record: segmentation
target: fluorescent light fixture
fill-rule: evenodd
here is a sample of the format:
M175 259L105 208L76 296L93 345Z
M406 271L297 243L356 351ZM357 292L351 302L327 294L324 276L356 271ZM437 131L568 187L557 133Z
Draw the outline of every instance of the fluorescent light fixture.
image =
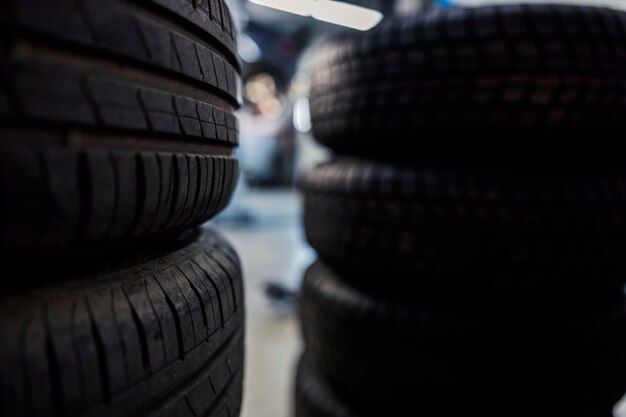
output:
M467 7L475 7L489 5L518 4L529 4L538 3L543 4L547 3L552 4L560 4L579 5L601 7L606 7L618 9L626 9L626 0L551 0L547 2L544 0L452 0L450 3L456 6Z
M380 12L371 9L358 6L339 1L325 0L315 2L316 6L313 9L311 16L318 20L343 26L363 31L367 31L375 26L382 20L383 16Z
M375 26L383 19L383 14L375 10L339 1L329 0L250 0L251 3L303 16L310 16L317 20L347 27L363 31L369 30Z
M310 13L312 0L249 0L253 3L259 5L294 14L302 16L310 16Z

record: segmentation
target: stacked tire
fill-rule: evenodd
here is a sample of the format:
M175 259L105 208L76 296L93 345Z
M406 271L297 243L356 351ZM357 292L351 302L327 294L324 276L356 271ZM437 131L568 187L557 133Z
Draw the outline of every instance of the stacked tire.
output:
M237 181L238 165L233 153L238 141L238 126L233 112L238 108L241 67L237 57L234 25L225 1L147 0L34 1L9 0L0 11L0 245L3 276L0 303L0 415L8 416L238 416L241 403L243 371L243 289L240 263L236 253L216 232L198 227L227 206Z
M391 19L368 33L340 35L311 53L311 108L315 137L337 153L335 159L312 170L303 180L305 234L320 258L305 274L300 300L300 311L306 350L296 374L296 417L439 416L551 416L608 417L626 390L626 303L624 296L626 266L626 170L620 138L626 131L626 76L626 13L607 9L575 6L529 5L435 11L409 18Z

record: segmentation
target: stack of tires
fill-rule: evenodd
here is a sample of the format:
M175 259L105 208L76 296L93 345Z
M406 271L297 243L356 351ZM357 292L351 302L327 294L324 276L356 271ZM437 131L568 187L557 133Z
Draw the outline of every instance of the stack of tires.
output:
M313 170L303 179L305 232L320 258L306 273L301 294L300 309L306 351L298 369L296 395L297 417L417 416L607 417L626 390L626 304L623 297L626 274L626 167L623 142L626 126L626 13L593 7L530 5L439 11L386 22L368 33L342 35L317 48L310 58L312 79L311 106L315 137L338 153L334 160Z
M224 0L135 0L43 1L9 0L0 9L0 254L3 272L0 309L0 416L238 416L241 402L243 366L243 299L241 269L237 255L219 235L198 227L225 207L235 187L239 167L233 156L239 130L233 112L239 104L240 64L236 54L235 29Z

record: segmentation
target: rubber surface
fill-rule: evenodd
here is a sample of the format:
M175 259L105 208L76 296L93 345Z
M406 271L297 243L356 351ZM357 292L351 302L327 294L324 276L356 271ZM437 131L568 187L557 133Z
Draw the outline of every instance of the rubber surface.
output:
M107 144L91 147L53 146L51 138L41 145L2 147L0 154L0 190L3 212L0 223L0 246L12 251L37 247L58 251L84 252L113 247L121 242L125 245L136 244L171 235L204 222L225 207L233 192L238 176L238 161L229 156L213 156L192 152L138 151L121 147L113 148Z
M315 368L304 354L299 363L296 376L295 399L295 417L355 417L367 415L365 413L356 411L352 409L334 392L325 379Z
M551 160L543 164L495 162L490 160L438 162L407 165L340 158L310 171L301 182L304 195L304 222L307 238L323 260L346 273L346 279L358 279L359 285L377 285L381 275L396 287L408 286L464 295L482 293L517 294L578 294L588 298L593 295L620 293L625 283L626 247L626 178L621 164L560 162L556 168Z
M399 158L398 148L440 148L445 151L452 145L466 149L508 147L512 144L534 146L538 153L548 147L585 149L622 146L626 122L622 116L626 105L626 81L622 75L626 67L626 13L602 8L559 5L508 5L427 12L414 17L390 19L367 33L352 33L335 37L317 47L311 54L306 65L312 77L310 104L315 138L341 153L377 155L385 153Z
M59 277L50 277L49 286L24 294L3 297L0 301L0 329L4 339L0 349L0 413L4 416L205 416L209 417L238 416L240 407L243 373L243 296L240 263L232 249L214 232L204 231L190 242L173 242L161 249L152 249L147 256L136 256L101 267L84 269L75 268Z
M237 122L231 111L238 106L240 79L231 22L215 34L215 24L208 24L202 41L187 32L195 26L192 21L181 18L180 13L189 14L189 18L204 15L199 2L194 2L198 8L184 0L166 2L179 13L174 13L156 5L160 1L62 1L53 3L11 0L6 10L7 27L0 31L0 54L4 58L0 64L0 124L33 128L59 129L78 128L109 132L124 131L151 137L183 136L182 141L215 142L230 146L236 143ZM228 12L222 0L213 0L214 6L226 17Z
M540 304L529 298L512 303L503 298L491 304L467 298L463 303L438 301L417 292L404 293L402 298L389 298L376 291L366 292L346 284L324 264L317 263L308 270L303 283L300 306L304 338L311 361L331 382L340 395L367 410L385 410L384 415L394 415L397 410L411 410L411 415L463 416L469 411L482 415L501 415L507 409L506 415L552 416L557 415L610 417L613 406L626 391L626 339L623 331L626 324L626 304L623 298L617 303L594 308L563 307L557 302ZM381 277L380 286L390 286L385 277Z
M78 257L114 252L148 242L165 239L208 220L226 206L236 185L238 168L232 153L238 142L238 125L233 111L239 104L240 64L236 55L235 29L224 0L198 1L177 0L61 1L54 2L10 0L0 13L0 114L0 162L0 248L14 252L41 249L40 255Z
M236 29L224 0L125 0L117 1L97 0L81 1L63 0L54 2L10 0L3 11L6 21L2 31L8 52L17 55L31 48L39 53L46 49L50 54L56 52L69 66L72 55L81 56L85 61L99 59L112 63L121 63L150 71L159 71L171 78L179 78L215 92L236 103L238 99L239 71L241 67L236 50Z
M59 51L49 51L23 46L24 52L16 51L2 63L3 71L0 75L4 82L6 94L0 107L0 120L4 126L15 126L32 129L37 127L53 130L81 128L90 131L122 133L151 137L182 137L181 142L215 143L230 147L237 143L237 121L232 113L233 105L198 87L178 80L141 69L135 69L127 62L123 67L80 54L75 56L55 55Z

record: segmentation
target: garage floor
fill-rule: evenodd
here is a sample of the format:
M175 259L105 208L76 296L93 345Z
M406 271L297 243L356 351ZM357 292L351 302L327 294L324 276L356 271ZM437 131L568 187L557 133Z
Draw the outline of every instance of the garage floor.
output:
M293 290L298 288L304 270L314 259L314 253L305 243L300 225L300 202L296 191L272 191L268 192L246 191L239 193L227 212L209 225L221 232L233 245L242 259L245 281L247 302L246 371L243 417L293 417L292 395L295 364L302 348L293 304L285 301L271 301L265 294L265 286L269 281Z

